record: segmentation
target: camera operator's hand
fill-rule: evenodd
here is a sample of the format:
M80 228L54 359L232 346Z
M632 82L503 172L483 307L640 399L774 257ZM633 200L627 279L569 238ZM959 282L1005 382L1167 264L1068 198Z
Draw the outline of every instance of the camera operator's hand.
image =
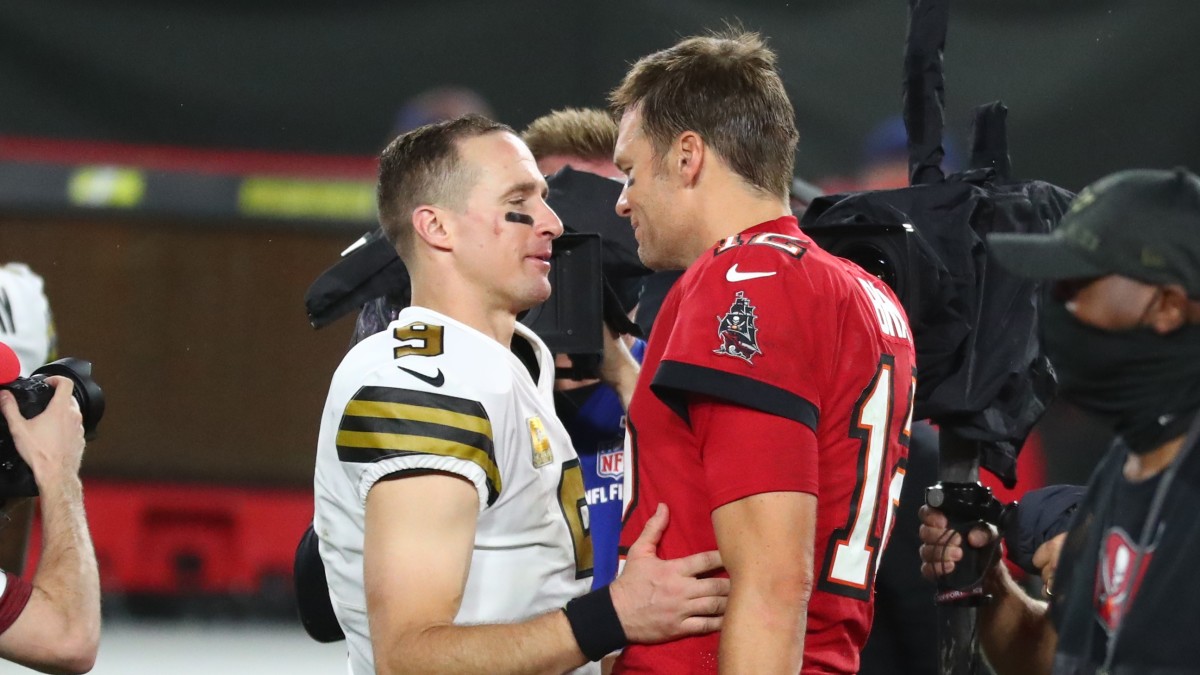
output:
M47 378L47 382L56 388L54 394L47 406L40 414L28 420L23 417L12 394L7 391L0 391L0 410L8 424L17 451L30 467L41 491L62 481L77 480L85 444L81 410L72 394L74 385L70 379L56 376Z
M73 383L67 378L51 377L46 380L56 389L44 411L26 421L9 391L0 391L0 410L8 424L17 451L31 469L38 486L42 525L42 553L27 602L10 626L0 634L0 657L44 672L87 673L95 664L100 632L100 589L96 558L88 530L78 473L85 444L81 411L72 395Z
M1067 535L1066 533L1061 533L1041 544L1036 550L1032 558L1033 563L1038 569L1043 582L1043 594L1048 597L1052 595L1054 579L1060 554Z
M623 409L628 410L635 389L638 376L640 372L640 365L630 352L622 336L604 326L604 351L600 369L600 377L602 381L612 387L617 393L621 401Z
M921 541L920 554L922 562L921 571L923 576L932 581L953 572L956 562L962 558L962 538L958 533L948 528L948 520L943 512L927 505L921 507L919 512L921 523L919 535ZM998 533L990 526L986 527L980 526L971 530L968 534L968 544L975 548L982 548L988 545L998 537ZM998 560L996 564L1003 565Z

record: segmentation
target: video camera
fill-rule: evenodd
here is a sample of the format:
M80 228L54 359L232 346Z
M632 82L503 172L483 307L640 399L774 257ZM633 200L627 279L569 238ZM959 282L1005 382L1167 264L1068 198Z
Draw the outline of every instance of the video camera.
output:
M91 377L92 364L88 361L74 358L63 358L38 368L29 378L19 377L5 384L0 384L0 389L9 391L13 396L23 417L29 420L44 411L54 394L55 388L45 380L51 376L61 376L70 379L74 385L72 394L79 406L83 419L85 438L92 439L105 408L103 392ZM31 469L18 453L6 421L0 415L0 500L15 497L29 497L38 495L38 489Z

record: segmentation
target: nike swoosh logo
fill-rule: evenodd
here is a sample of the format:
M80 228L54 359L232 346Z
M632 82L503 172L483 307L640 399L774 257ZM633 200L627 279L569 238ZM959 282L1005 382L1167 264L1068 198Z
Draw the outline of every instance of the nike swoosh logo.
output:
M738 271L738 265L734 264L727 272L726 276L726 280L730 282L736 282L772 276L777 272L742 272Z
M435 387L441 387L445 381L444 375L440 369L438 369L435 376L429 376L401 366L396 366L401 370Z

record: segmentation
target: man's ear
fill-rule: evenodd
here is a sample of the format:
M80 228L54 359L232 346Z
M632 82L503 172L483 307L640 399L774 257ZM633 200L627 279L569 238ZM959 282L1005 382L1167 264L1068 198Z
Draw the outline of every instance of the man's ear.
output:
M707 156L707 147L702 137L694 131L684 131L675 140L674 147L673 168L685 187L692 187L699 179L700 174Z
M1166 334L1178 329L1189 320L1189 299L1182 286L1172 284L1163 287L1158 299L1151 308L1149 320L1152 327L1158 334Z
M439 208L427 205L417 206L412 215L412 222L416 236L435 249L447 250L451 248L451 238L448 223L447 213Z

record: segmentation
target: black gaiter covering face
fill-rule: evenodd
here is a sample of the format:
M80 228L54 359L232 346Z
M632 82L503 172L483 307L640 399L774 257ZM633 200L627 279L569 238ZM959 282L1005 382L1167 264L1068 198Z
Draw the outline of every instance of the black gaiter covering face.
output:
M1039 311L1043 347L1054 368L1059 384L1058 392L1065 399L1108 420L1134 453L1144 453L1185 432L1188 424L1200 406L1200 325L1190 324L1162 336L1146 326L1114 331L1095 328L1080 321L1060 302L1044 298Z

